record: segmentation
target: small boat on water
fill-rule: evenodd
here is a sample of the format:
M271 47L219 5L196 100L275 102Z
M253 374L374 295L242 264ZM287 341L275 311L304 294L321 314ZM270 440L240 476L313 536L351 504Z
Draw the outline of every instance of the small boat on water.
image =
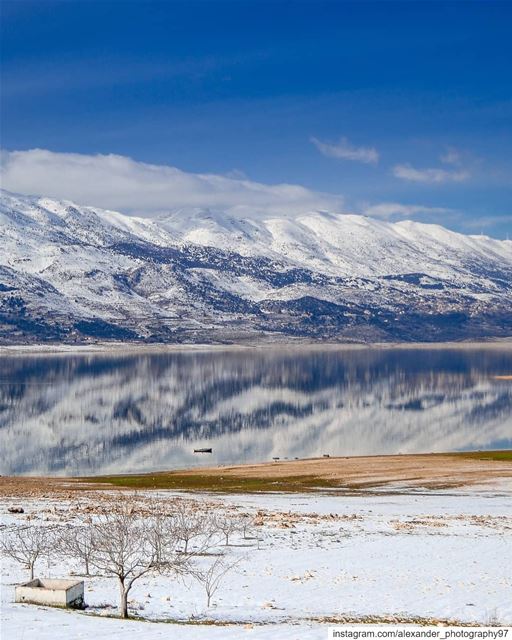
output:
M192 450L195 453L212 453L212 448L200 448Z

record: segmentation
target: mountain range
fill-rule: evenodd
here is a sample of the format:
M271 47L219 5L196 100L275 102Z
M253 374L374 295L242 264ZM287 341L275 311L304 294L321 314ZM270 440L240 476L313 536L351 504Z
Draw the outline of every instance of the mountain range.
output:
M437 225L406 221L393 223L362 216L316 212L297 216L236 218L221 212L205 210L182 210L150 219L42 197L29 197L2 191L0 199L0 341L5 344L48 342L76 343L94 341L230 343L249 341L311 342L440 341L512 336L512 241L459 234Z

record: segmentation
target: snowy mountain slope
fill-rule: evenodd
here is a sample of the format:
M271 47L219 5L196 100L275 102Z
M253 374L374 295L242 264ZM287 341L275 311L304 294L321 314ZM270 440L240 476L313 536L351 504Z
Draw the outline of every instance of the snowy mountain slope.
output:
M263 336L344 340L435 340L508 335L512 334L512 242L458 234L438 226L407 222L392 224L360 216L316 212L296 218L240 219L207 211L182 212L156 220L129 217L119 213L42 198L19 196L2 191L0 202L0 333L3 341L107 339L193 341L221 341Z
M392 224L358 215L337 215L319 212L293 219L287 218L260 220L251 219L237 220L227 216L199 212L190 218L183 218L175 214L159 221L160 225L180 237L182 241L207 246L213 246L245 255L259 255L289 261L335 275L356 276L385 275L394 271L398 266L406 272L416 270L420 259L425 266L436 266L440 276L447 273L446 262L457 265L465 254L470 254L481 259L503 260L510 265L512 249L509 243L485 237L467 236L450 231L438 225L429 225L407 221Z

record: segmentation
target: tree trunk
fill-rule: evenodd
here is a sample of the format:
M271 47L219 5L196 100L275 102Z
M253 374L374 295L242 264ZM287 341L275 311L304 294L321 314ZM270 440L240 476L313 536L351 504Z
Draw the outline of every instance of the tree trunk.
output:
M89 570L89 561L87 557L85 559L85 575L88 576L90 575Z
M30 562L29 566L30 570L30 580L33 580L34 578L34 568L35 562Z
M128 591L125 587L124 580L120 579L119 578L120 595L120 599L119 614L121 618L128 618L128 610L127 605Z

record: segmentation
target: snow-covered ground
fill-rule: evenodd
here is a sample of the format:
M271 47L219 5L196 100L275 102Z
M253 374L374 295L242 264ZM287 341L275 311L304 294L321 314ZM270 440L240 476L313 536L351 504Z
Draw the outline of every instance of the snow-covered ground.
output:
M236 638L326 638L328 624L321 618L370 615L449 619L463 622L512 624L512 482L493 486L434 492L404 492L346 496L324 494L203 496L198 499L219 510L254 514L257 523L254 539L233 538L227 552L230 558L243 558L235 570L227 575L208 610L203 587L194 581L182 583L159 575L141 578L130 594L131 612L154 622L113 619L118 592L115 580L99 576L86 579L86 612L67 611L14 603L14 585L27 577L26 570L8 559L3 559L2 574L1 636L9 640L137 637L142 640L164 637L177 639ZM21 501L25 514L9 515L7 507L20 504L20 499L3 501L0 524L29 521L44 524L73 520L76 505L48 498ZM58 562L49 567L42 563L35 575L63 578L78 568ZM165 624L157 621L176 619L185 620L191 616L235 624L213 625ZM81 509L87 502L80 496Z

